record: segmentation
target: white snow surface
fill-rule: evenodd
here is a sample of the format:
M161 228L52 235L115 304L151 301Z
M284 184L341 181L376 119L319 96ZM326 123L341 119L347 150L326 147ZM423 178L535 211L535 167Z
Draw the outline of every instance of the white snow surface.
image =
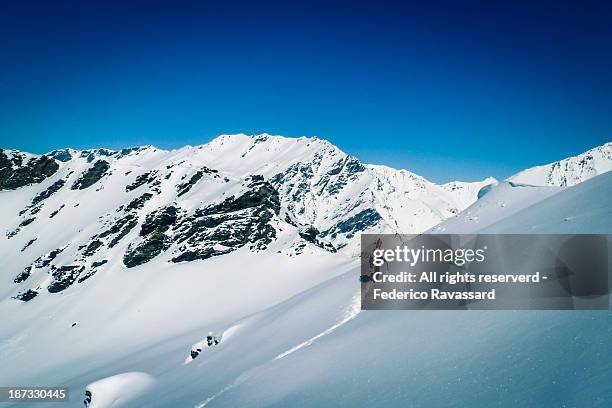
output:
M132 400L140 395L153 386L155 380L149 374L138 372L128 372L111 376L97 381L87 386L86 390L90 391L94 396L88 408L116 408L124 406Z

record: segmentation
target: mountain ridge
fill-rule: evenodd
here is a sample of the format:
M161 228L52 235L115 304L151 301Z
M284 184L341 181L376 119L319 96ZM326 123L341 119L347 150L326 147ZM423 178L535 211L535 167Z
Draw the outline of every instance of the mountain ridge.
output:
M209 259L246 248L252 252L277 251L288 257L298 257L305 252L340 252L351 257L359 253L359 233L405 232L419 233L456 214L476 199L477 190L492 180L464 184L455 189L447 189L406 170L397 170L384 166L364 164L327 141L316 138L289 138L263 135L223 135L206 144L167 151L147 146L119 150L99 149L82 150L62 149L38 156L14 151L0 151L0 157L4 158L3 177L17 187L1 191L0 209L6 214L15 214L0 221L0 231L4 232L0 249L4 255L21 254L10 266L13 283L9 293L18 300L29 301L44 292L54 294L88 283L100 273L118 267L131 269L156 264L178 263ZM54 170L40 173L40 161Z
M553 162L528 168L507 178L508 181L519 183L542 186L552 186L567 187L575 185L594 177L612 170L612 141L588 150L582 153Z

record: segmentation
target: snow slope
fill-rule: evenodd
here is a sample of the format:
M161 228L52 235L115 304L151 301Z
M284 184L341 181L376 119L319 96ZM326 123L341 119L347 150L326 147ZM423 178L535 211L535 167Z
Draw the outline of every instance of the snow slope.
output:
M511 217L503 218L481 230L484 233L501 233L566 234L579 233L612 234L612 172L607 172L545 199L525 208Z
M479 194L480 198L465 210L457 215L446 220L429 231L435 233L474 233L483 229L501 219L510 217L520 211L546 198L562 191L561 187L538 186L524 185L506 181L503 181L482 189Z
M190 365L188 373L179 363L181 350L168 351L168 360L176 361L159 378L161 388L141 397L134 406L168 406L173 403L183 406L205 407L368 406L462 407L467 406L551 406L606 407L610 405L612 314L606 311L582 312L554 311L473 311L466 312L420 311L376 311L358 312L359 284L354 270L327 281L280 304L229 325L225 330L232 334L217 347L207 350ZM564 223L560 217L575 216L570 232L579 233L612 231L608 215L612 205L612 176L608 174L550 196L507 217L501 212L497 223L487 228L486 232L506 232L505 226L517 226L507 232L526 232L525 226L538 225L538 233L554 233ZM141 361L125 368L159 370L144 356ZM579 217L583 202L594 203L586 211L589 217ZM602 229L592 230L591 216L600 219ZM496 196L513 195L512 187L502 188ZM181 390L166 395L162 389Z
M519 183L544 186L558 186L562 187L575 185L598 175L612 170L612 141L601 146L596 147L581 154L552 163L527 169L512 176L507 180Z
M267 347L287 350L273 358L274 353L257 353L244 344L244 353L259 354L264 362L244 366L214 389L203 396L199 407L247 406L413 406L417 407L510 406L552 406L607 407L612 401L610 353L612 337L612 314L608 311L577 312L557 311L471 311L467 312L399 311L381 311L351 312L359 289L353 272L329 281L318 287L254 317L258 321L270 318L278 319L290 310L300 308L301 321L315 322L311 330L293 343L275 335L277 328L262 324L234 337L233 342L263 337ZM487 220L493 224L478 232L607 233L612 232L612 172L550 196L551 189L542 193L549 196L510 215L499 213ZM289 315L283 324L291 333L303 331L302 324ZM513 187L505 185L495 193L497 200L514 195ZM201 364L215 373L219 367L216 356ZM326 294L329 290L336 295L330 298Z

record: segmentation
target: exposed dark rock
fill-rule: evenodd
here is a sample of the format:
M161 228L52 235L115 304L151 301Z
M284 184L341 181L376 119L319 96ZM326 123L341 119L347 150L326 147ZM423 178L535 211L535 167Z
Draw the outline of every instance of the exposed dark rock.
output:
M153 182L157 179L157 172L158 171L154 170L153 171L147 172L136 177L135 181L126 187L126 192L132 191L133 190L145 184Z
M280 203L278 193L271 184L263 180L263 176L256 175L251 177L250 182L247 187L250 188L244 194L236 198L232 196L228 198L219 204L210 206L196 211L196 216L201 216L238 211L263 205L270 209L277 215L280 210Z
M94 240L90 242L86 249L83 253L84 256L90 256L94 254L103 244L103 242L102 241L98 239L94 239Z
M125 211L137 210L143 207L145 203L153 197L154 196L150 193L145 193L131 201L125 208Z
M80 274L80 273L84 271L84 266L74 265L68 265L66 266L62 266L58 268L52 266L51 268L53 272L52 273L54 280L46 289L51 293L56 293L62 291L66 289L74 283Z
M21 250L21 252L23 252L37 240L37 238L34 238L27 242Z
M89 407L90 404L92 400L92 393L88 390L86 390L85 393L85 398L83 402L86 408Z
M136 226L138 222L136 214L130 213L124 217L118 220L108 229L102 233L97 236L100 238L104 238L109 236L114 235L113 239L108 243L108 247L112 248Z
M190 191L193 186L201 179L204 173L202 171L198 171L185 183L180 184L176 187L178 192L177 197L179 197L185 194Z
M37 158L32 158L25 162L24 156L17 152L13 153L10 157L6 154L4 150L0 149L0 190L13 190L27 185L39 183L54 174L60 168L55 160L44 155Z
M178 209L174 206L168 206L152 213L148 214L140 230L140 236L146 236L152 232L166 232L177 220Z
M30 205L23 210L19 212L19 216L21 216L30 210L30 214L35 214L39 212L42 207L38 204L48 198L59 190L65 184L65 180L61 179L55 182L46 189L35 196L32 201Z
M218 345L220 341L220 339L216 336L209 334L206 338L208 348L214 345Z
M103 259L103 260L96 261L91 264L92 268L97 268L107 263L108 263L108 261L107 259Z
M55 150L47 154L51 157L61 162L67 162L69 161L73 158L69 149L62 149L60 150Z
M212 335L212 332L211 334L207 335L205 345L209 347L215 346L219 344L221 340L221 337ZM191 358L194 359L198 357L201 353L202 351L202 347L204 344L200 345L202 346L193 346L196 347L191 349L190 354Z
M312 243L316 243L316 239L319 234L319 231L313 226L309 226L299 232L300 237L301 237L305 240Z
M249 179L248 190L238 197L231 196L220 203L196 210L193 215L183 218L175 228L174 241L182 245L178 248L179 254L173 258L172 262L192 261L198 259L205 259L231 252L245 245L249 245L251 250L263 250L276 236L276 231L270 223L274 215L279 213L280 207L278 192L260 176L256 176Z
M30 266L26 267L23 271L16 276L14 280L14 283L20 283L28 279L31 274L32 268L31 264Z
M49 216L49 218L54 218L59 212L60 211L65 207L65 204L62 204L59 208L53 211Z
M85 158L83 157L87 157L87 161L89 162L93 161L96 157L107 156L111 156L115 154L116 154L116 152L108 149L100 148L101 149L84 150L80 152L80 157Z
M65 245L64 247L58 248L51 251L43 257L39 257L38 259L34 261L34 265L38 268L43 268L49 266L54 259L70 245Z
M172 243L172 239L164 233L177 222L179 211L176 206L168 206L151 213L147 215L145 220L141 227L139 235L144 238L143 241L135 245L130 245L124 255L124 265L130 268L147 262L169 248Z
M90 269L90 270L80 275L77 281L77 283L81 283L86 280L93 276L96 272L96 270L94 269Z
M125 148L118 152L116 156L118 160L119 159L129 155L136 154L147 149L151 147L152 146L136 146L138 147Z
M81 283L86 280L93 276L97 272L97 268L98 268L108 262L108 260L104 259L103 260L95 261L91 264L91 268L85 272L86 273L80 275L77 281L77 283Z
M208 168L208 167L204 166L194 174L191 177L188 181L177 186L177 193L178 191L177 198L185 194L190 191L193 186L202 178L204 174L208 174L218 178L218 170Z
M321 248L331 252L336 252L335 247L330 243L322 241L318 238L320 234L319 230L313 226L307 226L307 227L299 231L300 237L309 242L312 243Z
M111 168L108 162L104 160L100 160L95 163L79 177L71 187L72 190L82 190L91 186L100 180L107 172Z
M345 234L348 239L353 238L356 233L362 232L373 226L383 218L380 215L376 210L370 208L364 210L353 216L345 220L340 222L330 229L322 233L323 236L330 236L335 239L338 234Z
M161 232L153 232L140 244L133 247L129 247L124 255L123 264L129 268L137 266L145 263L157 256L162 252L169 248L172 242L170 238Z
M20 227L24 227L32 223L35 219L33 216L32 218L28 218L22 221L19 225Z
M17 295L15 298L16 299L26 302L31 300L37 296L38 292L34 290L30 289Z

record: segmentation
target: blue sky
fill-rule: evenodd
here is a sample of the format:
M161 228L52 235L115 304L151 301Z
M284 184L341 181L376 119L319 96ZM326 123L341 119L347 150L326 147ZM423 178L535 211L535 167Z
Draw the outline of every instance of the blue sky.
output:
M612 2L443 2L432 0L423 4L367 2L165 2L16 2L4 5L0 17L0 146L40 153L66 146L78 148L103 147L118 148L146 143L165 148L204 143L221 133L269 133L290 136L317 135L368 162L406 168L435 181L479 179L489 175L502 178L524 168L570 156L612 139Z

